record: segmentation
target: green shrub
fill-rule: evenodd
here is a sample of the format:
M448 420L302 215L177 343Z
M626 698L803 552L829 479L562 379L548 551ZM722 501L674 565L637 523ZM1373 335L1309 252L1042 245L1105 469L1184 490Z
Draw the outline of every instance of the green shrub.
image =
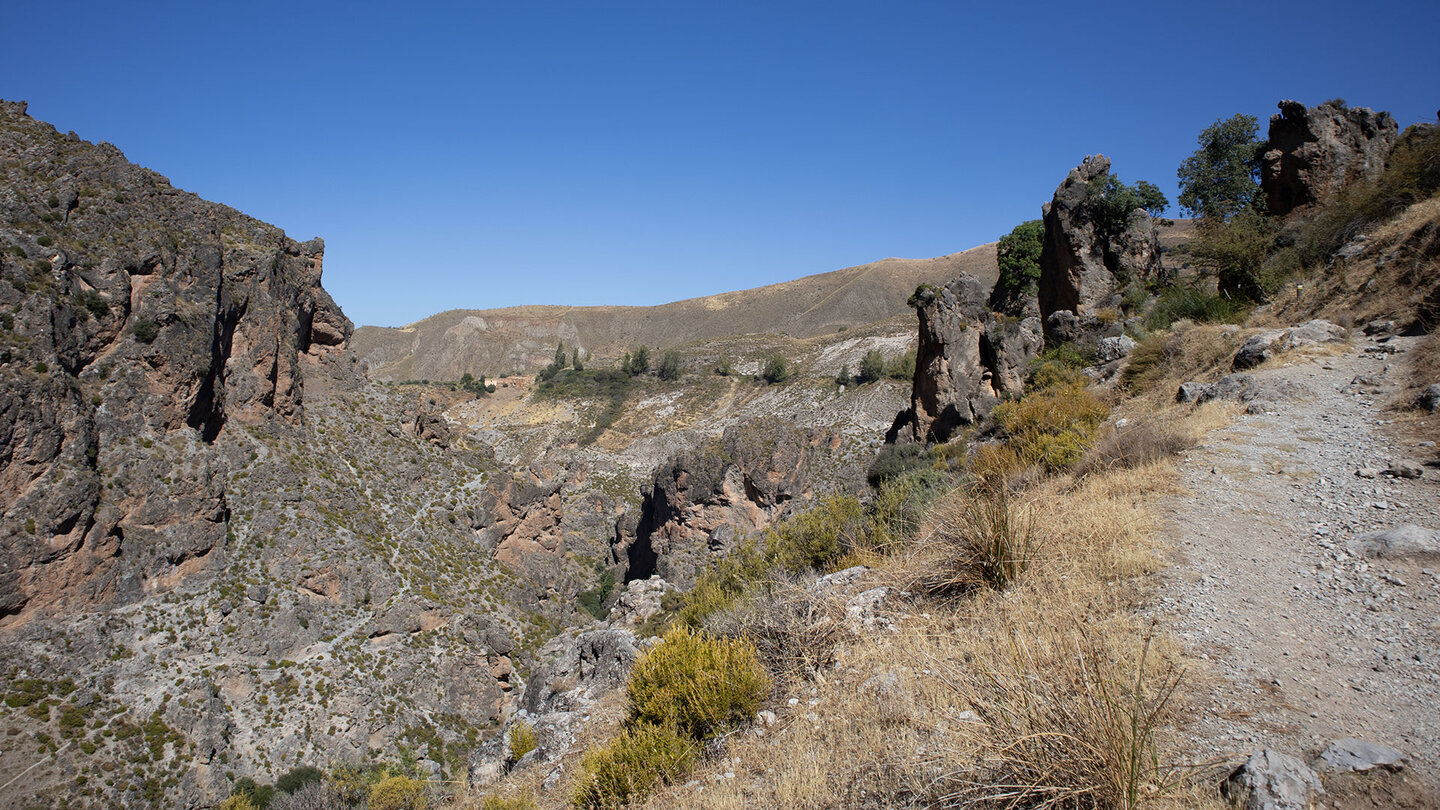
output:
M616 583L616 578L613 571L607 570L600 574L599 582L595 588L577 594L577 602L581 608L596 619L603 620L608 613L603 604L612 592Z
M917 357L916 349L911 349L887 365L885 371L886 375L896 380L914 380Z
M1276 276L1267 264L1267 259L1276 242L1278 227L1273 220L1249 208L1240 211L1227 221L1202 219L1198 225L1199 239L1185 247L1193 262L1215 274L1220 294L1234 298L1257 301L1274 292L1285 280Z
M275 789L283 793L292 794L308 784L324 781L325 776L324 772L312 766L302 766L293 769L280 777L275 784Z
M1153 330L1169 329L1175 322L1183 319L1199 323L1238 323L1244 320L1249 311L1249 302L1217 293L1209 293L1194 287L1172 286L1161 291L1156 302L1146 316L1146 326Z
M886 444L881 447L867 471L867 482L873 487L879 487L886 481L914 470L930 466L931 460L924 448L917 444Z
M868 523L863 509L857 498L841 495L832 495L822 499L812 508L788 518L769 531L766 536L768 548L775 563L790 571L826 568L840 558L865 544Z
M763 368L761 375L767 384L775 384L783 382L789 378L790 372L787 362L784 357L775 353L768 358Z
M862 360L859 373L856 379L857 383L862 384L873 382L881 378L884 373L884 359L882 353L877 349L872 349L865 354Z
M417 779L401 775L390 775L377 782L370 788L367 799L367 810L426 810L428 803L424 783Z
M216 810L259 810L253 802L247 797L243 795L233 794L218 805Z
M329 775L329 783L343 802L351 806L356 806L365 801L373 785L377 783L384 774L379 768L353 762L347 762L332 766Z
M53 245L53 239L47 235L42 235L36 239L37 244L43 247L48 247Z
M610 810L623 807L631 801L643 798L657 785L674 781L687 771L699 757L695 742L681 736L674 728L640 724L626 730L608 746L586 752L582 761L580 778L572 795L572 805L583 810Z
M998 277L988 305L995 311L1015 315L1023 311L1026 299L1035 293L1040 273L1039 260L1043 245L1044 229L1042 220L1032 220L1021 223L997 242L997 255Z
M661 379L667 381L674 381L679 379L682 374L681 362L679 353L675 351L665 351L657 370L657 376Z
M144 315L137 315L132 328L132 334L137 341L146 344L152 343L158 336L159 325L154 318Z
M1062 469L1078 461L1093 440L1096 430L1108 414L1108 409L1078 380L1029 393L1019 401L1000 403L991 416L1008 433L1008 444L985 453L976 451L982 463L976 472L1005 475L1019 468L1038 465L1050 471Z
M741 639L716 639L680 626L666 633L662 642L649 650L637 660L627 682L627 695L630 705L628 723L633 724L671 727L694 740L704 741L732 728L754 715L769 687L768 679L752 645Z
M537 735L535 729L531 724L521 721L511 726L507 737L510 760L517 762L527 754L536 749L538 745Z

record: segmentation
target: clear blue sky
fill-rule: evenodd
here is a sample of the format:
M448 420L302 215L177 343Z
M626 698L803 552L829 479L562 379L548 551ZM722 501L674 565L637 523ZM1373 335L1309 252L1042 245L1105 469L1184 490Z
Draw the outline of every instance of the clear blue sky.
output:
M991 241L1039 211L1065 173L1088 153L1108 153L1123 180L1150 179L1174 198L1175 169L1205 125L1240 111L1267 118L1282 97L1315 104L1333 97L1393 112L1402 125L1433 118L1440 103L1440 2L1065 3L580 1L478 3L59 3L19 0L7 3L0 97L29 100L31 114L92 141L106 140L184 188L278 225L294 237L327 239L325 285L357 324L400 325L449 308L544 304L656 303L775 282L889 256L932 257Z

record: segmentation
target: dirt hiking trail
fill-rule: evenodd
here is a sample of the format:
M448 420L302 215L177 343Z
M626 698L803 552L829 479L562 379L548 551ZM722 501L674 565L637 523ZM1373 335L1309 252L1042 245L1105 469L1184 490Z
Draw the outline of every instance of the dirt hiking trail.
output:
M1182 492L1162 502L1176 560L1161 576L1157 608L1204 671L1194 673L1194 706L1182 729L1196 761L1239 761L1253 751L1270 747L1308 761L1334 739L1355 738L1399 749L1410 757L1409 771L1432 790L1440 784L1440 552L1375 557L1356 546L1359 536L1408 524L1440 530L1440 453L1412 414L1385 408L1398 391L1415 338L1374 339L1358 336L1335 355L1280 358L1253 372L1256 382L1275 398L1211 434L1181 462ZM1406 473L1419 478L1391 475L1386 470L1403 459L1415 462Z

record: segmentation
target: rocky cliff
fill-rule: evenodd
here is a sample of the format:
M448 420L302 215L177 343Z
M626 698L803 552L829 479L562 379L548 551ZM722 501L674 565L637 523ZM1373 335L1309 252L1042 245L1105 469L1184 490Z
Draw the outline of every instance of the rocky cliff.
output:
M231 422L303 421L306 368L344 345L352 326L320 285L323 242L297 243L278 229L174 188L158 174L131 164L110 144L93 145L28 117L24 102L0 104L0 154L5 180L0 199L0 305L6 313L0 339L0 503L5 556L0 571L0 623L15 623L38 613L120 604L171 586L177 579L214 564L210 553L224 544L229 515L222 460L210 447ZM175 442L179 456L171 460L153 449L157 442Z
M1355 182L1373 180L1379 175L1397 138L1397 124L1388 112L1376 112L1368 108L1349 108L1344 101L1336 99L1309 109L1299 102L1288 100L1279 102L1280 113L1270 118L1267 148L1262 160L1261 185L1270 215L1281 216L1326 201L1341 189Z
M1143 282L1160 271L1160 243L1156 222L1140 208L1130 213L1123 226L1105 221L1098 213L1095 201L1110 174L1110 160L1103 155L1089 156L1067 176L1055 192L1051 202L1042 207L1045 234L1040 261L1041 274L1038 285L1038 302L1042 320L1047 320L1053 312L1068 311L1080 316L1102 308L1118 308L1123 290L1133 282Z

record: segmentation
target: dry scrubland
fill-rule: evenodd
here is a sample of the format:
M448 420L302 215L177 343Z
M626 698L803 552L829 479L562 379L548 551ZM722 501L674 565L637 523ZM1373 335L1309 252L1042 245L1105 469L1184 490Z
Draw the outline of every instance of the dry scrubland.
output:
M1138 617L1162 558L1153 504L1174 489L1174 455L1232 414L1223 403L1180 409L1159 398L1110 396L1115 413L1059 362L1036 375L1051 382L996 417L1009 424L1012 438L969 456L931 452L885 484L867 511L838 497L776 529L746 563L702 580L670 616L677 627L693 626L712 638L736 637L757 646L774 688L754 693L774 715L749 724L738 715L718 733L693 736L681 755L656 742L651 752L632 755L633 768L652 773L608 794L593 787L596 752L617 735L628 743L637 733L632 697L598 713L587 765L578 745L566 764L567 785L542 789L539 774L521 769L500 787L459 797L459 806L497 807L502 797L520 807L618 807L620 795L653 791L644 807L766 807L931 806L973 802L1020 806L1197 806L1214 791L1169 743L1168 727L1185 705L1185 665L1163 628ZM1176 334L1175 358L1152 368L1152 376L1183 379L1216 363L1220 327L1192 327ZM859 564L869 569L842 588L815 587L817 576ZM881 607L857 616L851 596L877 588L889 589ZM748 585L734 584L741 574L764 572Z

